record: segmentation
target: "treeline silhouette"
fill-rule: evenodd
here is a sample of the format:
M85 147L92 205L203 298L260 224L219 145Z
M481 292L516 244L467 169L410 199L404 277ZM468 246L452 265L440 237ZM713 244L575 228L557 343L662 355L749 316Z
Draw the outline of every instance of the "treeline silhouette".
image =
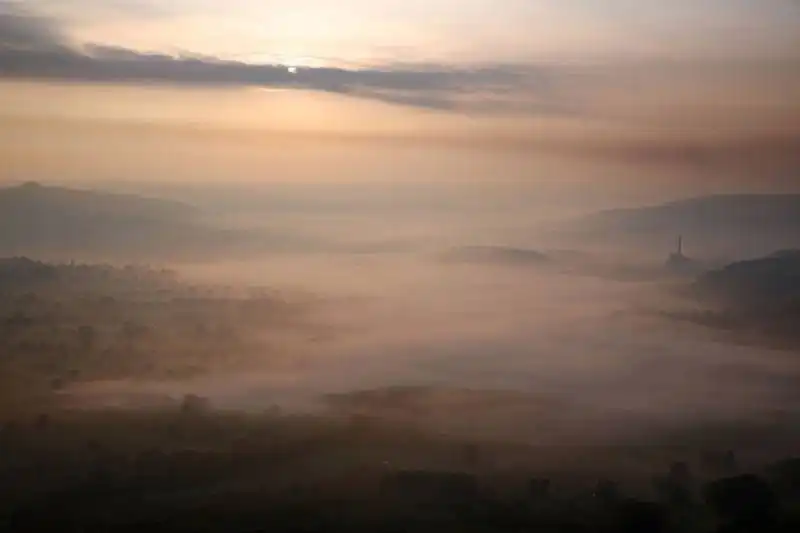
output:
M0 431L0 476L3 493L0 502L0 522L7 531L201 531L218 532L283 531L424 531L725 532L787 532L800 530L800 458L787 459L747 472L733 451L686 452L686 461L675 461L637 483L556 474L551 476L526 468L504 473L486 467L486 461L503 452L503 444L471 443L381 424L379 420L283 415L276 410L259 414L215 413L208 401L200 396L186 396L174 410L94 413L60 412L7 421ZM435 457L441 466L430 465Z
M266 364L273 351L268 341L268 334L303 328L305 304L265 289L241 289L184 283L170 270L133 265L123 266L73 263L47 263L20 257L0 260L0 411L24 408L29 404L53 401L52 394L75 383L108 379L147 379L178 378L210 372L219 368L231 368L256 355Z

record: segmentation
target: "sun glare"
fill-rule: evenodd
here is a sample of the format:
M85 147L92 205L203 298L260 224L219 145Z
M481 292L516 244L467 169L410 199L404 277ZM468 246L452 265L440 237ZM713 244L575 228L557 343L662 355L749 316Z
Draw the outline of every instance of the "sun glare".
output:
M304 68L312 68L325 66L325 61L316 57L300 55L283 55L281 58L281 63L295 69Z

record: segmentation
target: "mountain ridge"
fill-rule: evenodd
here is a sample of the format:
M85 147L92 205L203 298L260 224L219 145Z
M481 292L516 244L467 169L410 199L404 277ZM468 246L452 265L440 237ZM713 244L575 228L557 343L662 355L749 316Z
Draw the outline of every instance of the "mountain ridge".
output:
M777 249L797 247L800 243L800 194L747 194L742 193L704 196L676 200L660 204L604 210L575 219L564 225L559 233L567 237L591 240L605 244L616 242L641 246L647 249L657 246L663 250L678 235L684 235L693 251L699 250L713 254L726 254L732 259L763 256Z
M55 253L92 252L130 253L135 254L167 250L179 243L196 243L201 236L206 234L197 209L189 204L168 200L94 190L42 185L36 182L30 182L0 189L0 252L4 255L22 255L42 252Z

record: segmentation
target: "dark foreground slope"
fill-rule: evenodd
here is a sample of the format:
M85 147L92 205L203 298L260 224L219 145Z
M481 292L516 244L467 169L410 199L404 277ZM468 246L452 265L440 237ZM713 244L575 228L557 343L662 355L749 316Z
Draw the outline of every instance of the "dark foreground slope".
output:
M98 413L62 413L6 423L0 432L2 491L0 502L0 531L196 532L390 532L415 531L514 532L526 531L635 533L757 531L761 533L797 531L800 521L800 463L797 459L750 466L741 466L738 454L727 452L676 450L658 455L657 448L632 450L571 450L572 455L584 455L572 464L535 447L521 448L495 443L467 443L362 419L334 419L325 417L214 413L205 404L195 410L185 401L183 410ZM629 481L625 469L637 462L651 467L638 483ZM510 453L523 457L514 465L497 468ZM604 467L591 469L585 466L605 462Z

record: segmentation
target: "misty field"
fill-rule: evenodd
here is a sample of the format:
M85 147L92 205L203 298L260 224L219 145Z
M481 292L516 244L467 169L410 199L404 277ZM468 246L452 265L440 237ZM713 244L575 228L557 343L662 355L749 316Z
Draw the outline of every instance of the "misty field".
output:
M786 352L734 345L699 325L666 319L663 310L684 304L673 282L620 283L566 272L551 266L442 263L437 256L342 258L324 263L326 274L313 277L338 289L325 296L323 286L307 292L254 289L247 282L266 275L278 286L296 286L316 265L308 257L276 259L262 264L183 267L184 274L152 268L9 260L3 262L2 473L6 490L1 518L14 532L73 525L94 530L255 531L268 525L295 531L406 530L512 531L547 528L562 531L709 531L726 522L742 528L753 521L774 529L796 522L797 462L778 462L796 451L798 437L791 359ZM730 507L725 498L751 498L760 491L767 495L751 517ZM711 483L727 475L730 486Z

